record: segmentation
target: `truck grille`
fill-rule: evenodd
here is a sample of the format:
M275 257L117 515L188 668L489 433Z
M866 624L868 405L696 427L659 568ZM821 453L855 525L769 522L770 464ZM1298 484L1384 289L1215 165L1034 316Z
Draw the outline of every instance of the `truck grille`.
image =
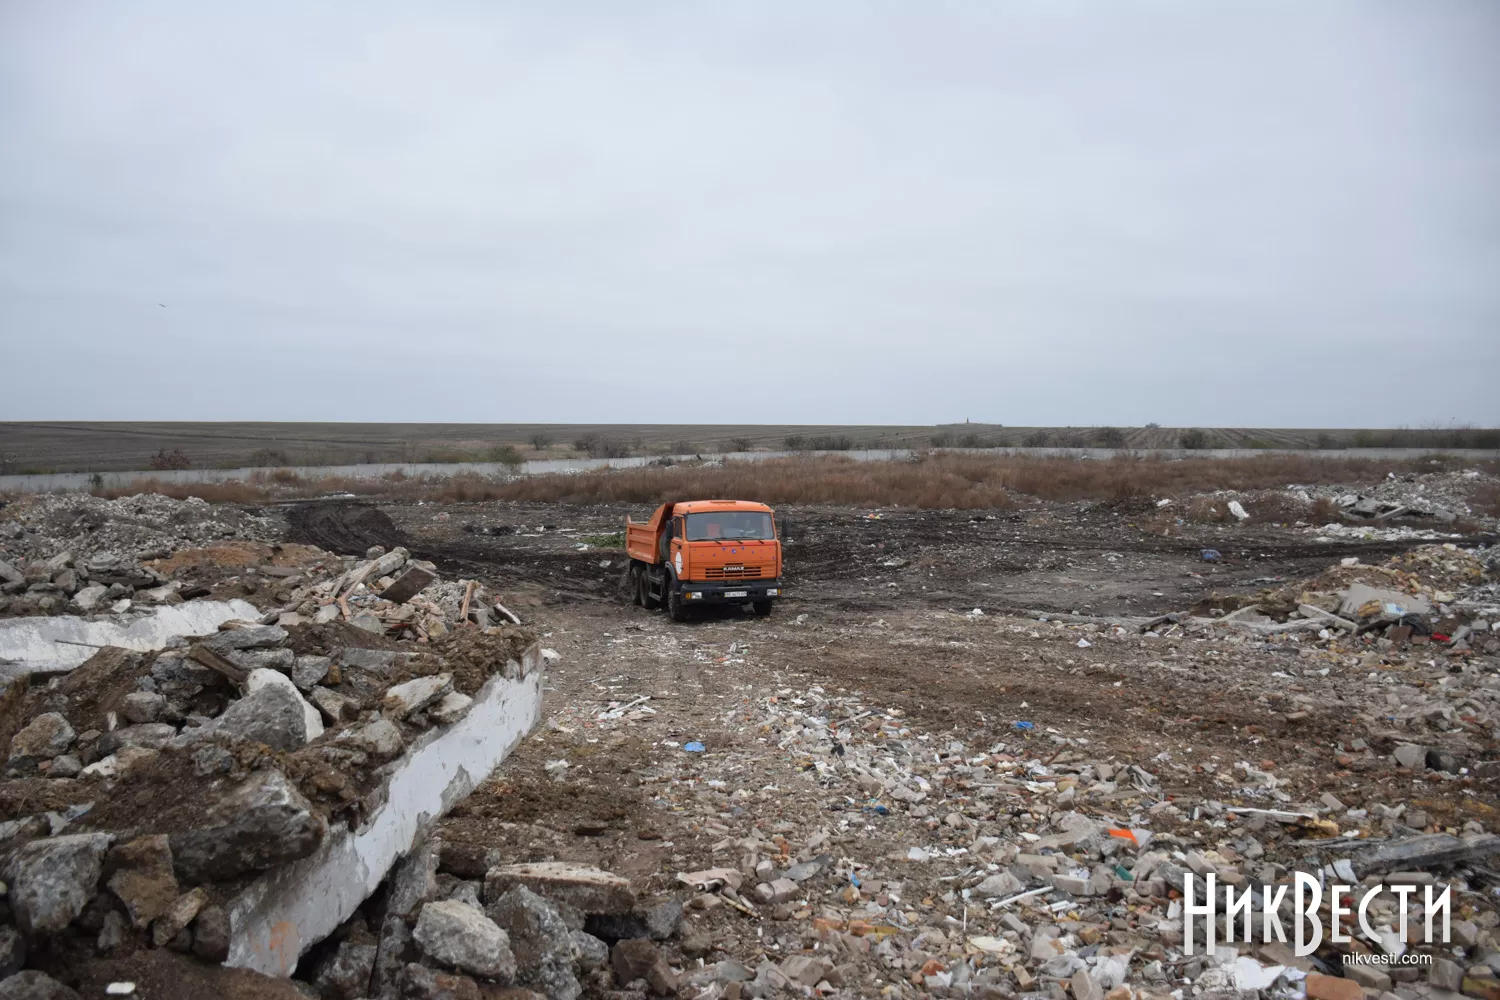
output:
M758 578L762 575L760 566L746 565L738 568L720 567L712 567L705 570L705 579L735 579Z

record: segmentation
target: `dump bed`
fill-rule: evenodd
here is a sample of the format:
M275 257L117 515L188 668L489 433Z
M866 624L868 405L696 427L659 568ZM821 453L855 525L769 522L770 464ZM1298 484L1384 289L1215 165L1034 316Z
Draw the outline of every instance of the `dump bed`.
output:
M644 523L636 523L627 518L626 531L626 549L628 557L650 564L658 564L661 560L659 539L666 522L671 516L672 504L664 504L657 509L649 520Z

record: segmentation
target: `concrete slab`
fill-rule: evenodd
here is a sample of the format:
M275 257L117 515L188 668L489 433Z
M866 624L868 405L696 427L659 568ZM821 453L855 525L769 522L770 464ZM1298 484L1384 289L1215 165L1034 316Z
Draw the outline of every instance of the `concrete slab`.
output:
M215 633L223 622L236 619L257 621L262 613L249 603L238 599L226 602L196 601L158 607L143 617L115 617L89 620L75 616L26 617L0 620L0 679L33 673L66 672L91 657L100 647L113 646L142 652L161 649L173 637L209 635Z

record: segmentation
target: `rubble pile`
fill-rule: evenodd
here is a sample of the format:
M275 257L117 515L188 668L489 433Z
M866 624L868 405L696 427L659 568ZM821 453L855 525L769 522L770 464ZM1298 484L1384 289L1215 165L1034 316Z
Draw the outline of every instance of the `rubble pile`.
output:
M336 829L357 830L385 802L398 760L463 721L490 677L511 672L534 637L510 625L451 633L422 646L382 639L342 622L289 628L232 621L214 635L176 639L158 653L105 648L65 675L31 683L13 682L0 700L0 744L7 749L0 808L0 976L25 968L64 979L90 960L164 948L211 963L223 962L231 950L230 916L236 894L264 872L313 856Z
M83 561L99 552L140 561L180 549L206 545L229 539L272 542L286 534L286 524L279 514L265 508L209 503L197 498L178 500L157 494L144 494L109 500L86 493L27 494L0 509L0 557L17 564L48 559L64 551Z
M1396 519L1430 519L1449 524L1461 517L1469 518L1480 516L1470 505L1469 497L1483 484L1495 485L1500 480L1477 469L1455 472L1397 475L1392 473L1376 485L1353 490L1338 486L1292 486L1287 489L1298 497L1330 499L1350 518L1377 522Z

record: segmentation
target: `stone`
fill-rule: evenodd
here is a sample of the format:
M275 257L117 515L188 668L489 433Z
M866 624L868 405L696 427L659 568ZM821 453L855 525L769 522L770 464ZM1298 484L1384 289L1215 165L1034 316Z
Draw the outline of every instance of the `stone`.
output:
M773 903L784 903L795 899L800 891L797 883L787 878L780 878L770 882L769 887Z
M438 888L436 878L440 853L440 841L427 840L420 843L394 866L390 879L390 887L386 909L388 913L408 916L414 913L427 901L435 896Z
M335 738L341 743L348 743L359 749L378 756L393 756L399 753L404 745L404 741L399 729L387 719L379 718L361 726L345 730Z
M419 567L412 566L380 594L382 598L397 604L403 603L415 596L437 579L436 574Z
M831 967L831 963L822 957L806 955L792 955L783 960L780 966L781 973L793 982L808 986L814 986L822 980Z
M296 655L291 649L285 648L262 650L239 650L228 653L224 658L246 671L271 670L288 676L294 666Z
M173 942L193 921L208 901L207 891L200 886L180 896L163 916L157 919L152 928L152 940L155 947L163 947Z
M14 926L3 924L0 928L0 980L10 977L20 970L25 965L26 949L24 938Z
M258 871L308 856L320 845L326 833L326 822L314 812L307 801L278 769L268 769L254 772L207 810L203 824L194 830L171 835L171 845L177 877L184 882L223 881L251 871Z
M982 898L992 898L1008 896L1024 891L1024 883L1014 875L1006 870L989 876L973 889L973 894Z
M111 909L104 917L96 942L96 948L102 954L108 955L123 945L129 937L129 926L125 917L116 910Z
M13 851L0 873L9 888L8 900L15 923L26 935L54 934L63 930L79 915L94 896L102 870L103 860L112 838L106 834L91 833L59 836L28 842Z
M230 943L230 922L226 909L217 905L208 905L201 910L192 925L193 942L192 951L199 958L212 963L222 963L228 958Z
M1086 878L1063 875L1052 875L1051 880L1054 887L1073 896L1086 896L1091 894L1090 881Z
M26 578L24 572L18 570L11 564L0 558L0 582L15 584L24 583Z
M1099 982L1094 979L1087 970L1079 970L1072 975L1070 982L1071 989L1074 1000L1104 1000L1104 992Z
M428 709L428 718L436 725L450 725L459 721L467 715L473 703L473 698L459 692L449 692Z
M35 970L25 970L0 981L0 1000L80 1000L78 992L57 982L42 972Z
M276 670L262 668L251 671L245 682L245 691L247 695L252 695L264 688L271 687L278 688L290 697L296 697L302 707L306 729L306 740L310 742L322 735L324 729L319 712L303 699L294 682L285 674Z
M570 931L580 971L586 974L607 967L610 961L610 950L608 945L598 938L581 930Z
M583 990L572 972L575 955L571 933L562 918L551 904L522 885L516 885L487 907L486 913L508 936L517 967L519 984L541 991L551 1000L576 1000Z
M619 983L625 984L646 978L646 974L661 957L656 945L647 938L621 940L611 949L611 966Z
M477 975L507 982L513 981L516 974L516 961L506 932L483 914L460 902L445 900L426 903L419 913L413 937L423 954L446 964Z
M202 641L202 645L227 658L230 653L235 651L276 648L285 643L289 637L289 633L280 627L267 625L241 628L225 629Z
M643 914L649 938L659 941L666 940L676 935L683 918L683 907L681 901L675 898L668 898L644 910Z
M432 676L416 678L388 689L382 701L382 711L388 718L403 718L421 710L452 691L452 675L444 673Z
M109 589L101 584L94 583L81 588L73 597L73 604L80 611L86 614L93 612L103 604Z
M54 712L46 712L38 715L12 737L10 748L10 759L32 758L49 759L57 757L67 751L75 736L73 728L61 714Z
M377 945L368 943L354 943L345 939L319 965L313 975L313 985L317 989L322 1000L358 1000L367 996L376 960Z
M57 588L68 594L73 594L78 590L79 586L78 576L75 570L69 568L56 573L51 582Z
M677 974L664 958L658 958L647 971L645 977L649 990L654 996L673 997L678 994L679 978Z
M296 656L291 675L292 679L296 687L305 692L310 691L328 676L332 662L330 657L311 655Z
M491 902L497 900L514 885L522 885L546 899L570 904L585 914L629 913L635 906L635 897L627 879L594 867L568 862L534 862L501 866L490 870L485 877L485 900Z
M249 742L264 744L274 750L287 751L296 749L309 742L309 713L317 714L301 697L288 679L286 686L268 683L233 703L220 715L201 729L205 733L219 733ZM321 735L322 724L319 718L316 731ZM264 671L274 676L283 676L273 671ZM251 676L263 675L262 671L255 671Z
M53 759L50 768L47 773L50 778L70 778L78 776L81 772L83 767L81 760L74 754L64 754Z
M403 1000L483 1000L478 985L469 977L441 972L415 963L405 966L402 996Z
M179 896L169 839L165 834L141 837L111 849L105 859L105 871L110 873L106 885L124 905L134 927L144 931L155 920L169 911Z
M1436 956L1428 970L1428 981L1434 988L1456 992L1461 992L1465 969L1459 964L1449 959Z
M375 963L370 985L370 996L382 1000L393 1000L399 995L406 965L419 958L412 939L410 927L403 915L387 914L381 927Z
M1387 991L1392 988L1392 981L1390 976L1378 966L1359 964L1351 964L1342 967L1345 978L1353 981L1362 987L1380 992Z
M1418 771L1425 770L1427 752L1426 748L1411 744L1401 744L1396 749L1393 756L1398 764L1402 767Z
M168 701L160 692L136 691L125 695L121 700L119 707L120 715L132 723L151 723L161 721L167 711Z
M317 686L308 694L311 701L333 725L353 721L358 718L360 710L360 701L327 687Z
M96 751L101 754L112 754L124 748L129 747L159 750L167 746L177 735L176 727L168 723L141 723L127 726L102 734L96 744Z
M1357 982L1349 979L1314 973L1310 973L1304 982L1308 1000L1364 1000L1363 990Z

